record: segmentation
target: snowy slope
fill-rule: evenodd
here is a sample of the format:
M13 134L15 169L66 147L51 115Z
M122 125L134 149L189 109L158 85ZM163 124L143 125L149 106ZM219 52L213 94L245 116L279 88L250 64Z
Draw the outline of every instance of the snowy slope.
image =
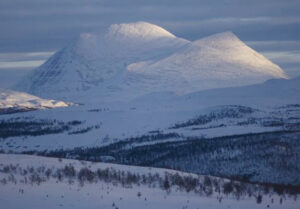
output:
M189 41L178 38L158 26L143 22L136 22L138 23L113 25L106 30L96 34L87 33L83 34L73 43L58 52L50 58L47 62L37 69L22 82L16 88L22 90L38 95L55 98L60 97L78 97L78 92L83 92L97 86L96 90L101 90L106 82L114 78L124 71L129 64L145 60L155 60L164 57L189 44Z
M168 92L162 92L145 95L129 102L115 103L95 103L69 107L52 109L45 111L36 111L0 116L0 152L9 153L36 153L48 156L63 156L67 158L90 160L102 160L106 156L110 159L115 159L114 163L145 165L145 158L148 162L157 162L151 166L176 166L182 166L181 162L187 162L191 167L182 168L186 171L222 176L234 177L245 174L255 182L298 184L299 180L299 155L300 145L299 141L300 119L300 79L288 79L270 80L262 84L240 87L235 87L202 91L184 95L180 95ZM189 158L175 158L175 163L170 152L180 153L190 147L207 145L208 142L214 149L204 154L200 152ZM168 160L159 160L160 156L165 153ZM140 156L132 158L138 152ZM282 168L282 161L286 167Z
M3 112L6 110L10 109L10 110L14 109L15 111L20 110L40 109L49 108L66 107L70 105L69 103L61 102L63 101L50 100L42 99L40 98L26 93L14 91L10 90L0 89L0 111Z
M89 130L79 134L69 134L70 131L56 134L34 136L30 136L25 140L19 140L24 136L19 136L11 137L0 143L0 149L7 151L50 150L61 149L71 149L75 147L98 147L123 140L130 137L140 136L154 130L160 130L164 132L177 132L186 136L198 136L213 137L262 132L283 130L283 126L267 127L257 124L251 124L243 126L236 126L237 123L253 118L260 120L265 120L262 118L277 118L288 123L297 123L297 121L289 121L289 118L299 118L299 114L297 104L300 104L300 79L297 78L289 80L283 79L266 81L265 83L242 87L235 87L210 90L206 90L184 95L177 95L173 93L165 92L148 94L128 102L116 103L98 103L56 109L40 112L28 112L18 116L31 119L33 121L46 119L68 122L73 120L84 121L83 123L75 127L81 130ZM240 105L258 110L250 114L245 114L242 118L232 119L224 119L203 125L201 128L208 126L216 126L215 128L201 129L192 131L188 129L169 130L170 127L179 122L184 122L194 118L200 115L208 115L212 112L226 107L228 105ZM293 112L288 108L279 109L290 104L296 105ZM4 122L10 120L11 116L3 115L0 119ZM223 123L227 126L217 127ZM97 129L92 127L96 126L101 126Z
M231 32L225 32L201 39L195 42L185 49L175 53L167 58L154 62L134 63L128 67L128 79L131 80L133 76L141 76L141 83L145 84L145 77L153 80L157 80L157 85L150 85L153 90L160 91L161 89L170 90L174 90L181 93L191 92L200 90L233 86L240 86L263 82L271 78L286 78L285 73L276 65L271 62L263 56L247 46L241 41Z
M190 191L172 185L168 190L164 189L156 179L159 178L165 179L167 175L177 174L177 177L187 177L196 179L202 183L205 178L202 176L190 175L186 173L163 169L126 166L70 160L21 155L2 155L0 157L0 166L1 188L0 193L1 207L9 209L31 209L48 208L54 209L58 208L71 209L77 208L126 209L140 208L151 209L161 208L166 209L198 208L223 209L227 208L238 209L242 208L246 209L261 208L283 208L296 209L299 205L299 200L287 195L278 195L270 190L266 193L261 186L243 184L242 188L238 182L233 183L242 191L240 192L234 188L230 194L223 194L223 185L228 180L211 177L206 177L208 183L198 186ZM116 171L116 175L121 175L125 176L130 172L135 175L128 179L124 184L110 176L106 180L99 176L93 176L96 171L106 171L109 175L109 171ZM144 179L149 180L148 175L153 178L152 182L135 182L136 177L144 175ZM65 168L74 168L74 175L71 169L66 170ZM90 173L89 179L83 178ZM209 184L213 180L218 183ZM126 183L131 180L134 183ZM258 202L258 196L262 198Z
M177 37L160 27L149 23L139 22L111 26L104 32L93 34L83 34L73 43L58 52L17 86L17 89L48 98L63 99L67 98L82 103L92 102L122 100L129 100L147 93L162 91L171 91L179 93L184 93L213 88L247 85L261 82L273 78L286 78L284 72L277 66L247 46L232 33L228 32L219 34L193 42L188 41Z
M143 95L129 102L130 105L139 108L141 107L146 108L156 108L170 110L170 109L179 110L187 110L196 109L202 107L211 107L219 105L243 105L258 108L264 107L268 108L282 106L289 104L300 104L300 76L292 79L272 79L260 84L237 87L233 87L212 89L192 92L192 93L181 95L170 92L160 92Z

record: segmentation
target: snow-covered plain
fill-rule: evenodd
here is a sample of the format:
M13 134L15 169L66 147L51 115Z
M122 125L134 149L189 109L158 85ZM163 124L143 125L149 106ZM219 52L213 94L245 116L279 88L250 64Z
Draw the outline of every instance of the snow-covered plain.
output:
M21 155L2 155L0 157L0 183L1 187L0 194L1 208L11 209L22 208L26 209L41 208L47 208L51 209L60 208L104 208L124 209L141 208L165 208L163 209L202 208L212 209L221 208L243 208L247 209L260 208L284 208L295 209L299 206L295 196L284 195L280 196L275 193L264 194L264 191L254 185L248 185L248 190L253 192L251 196L242 192L237 196L230 194L223 194L221 189L221 193L214 191L205 194L205 190L199 193L193 190L188 192L176 186L166 187L159 186L159 182L145 183L132 183L123 185L117 181L108 181L97 179L84 180L81 184L76 176L78 174L60 177L55 176L56 169L63 169L67 166L71 166L75 168L76 173L83 168L87 168L92 171L110 169L114 169L116 172L123 173L131 172L133 174L142 176L157 175L164 179L166 175L173 174L177 174L181 176L191 176L195 178L203 178L205 177L170 170L153 168L126 166L70 160ZM230 181L211 177L209 181L215 180L228 182ZM46 177L48 168L53 172ZM257 200L259 195L261 195L261 202ZM207 182L205 186L210 186Z

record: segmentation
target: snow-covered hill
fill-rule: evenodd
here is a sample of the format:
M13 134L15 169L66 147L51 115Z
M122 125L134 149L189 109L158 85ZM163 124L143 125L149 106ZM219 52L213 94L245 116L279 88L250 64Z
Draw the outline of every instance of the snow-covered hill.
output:
M254 185L210 176L200 176L172 170L118 165L117 164L95 163L81 161L21 155L6 155L0 154L0 182L1 188L0 193L1 207L8 209L31 209L48 208L54 209L58 208L71 209L93 208L110 209L131 209L136 208L155 209L159 208L166 209L184 209L200 208L221 209L230 208L235 209L272 208L276 209L283 208L296 209L299 205L299 200L287 194L285 190L279 194L269 186Z
M49 108L66 107L70 105L72 103L61 102L63 101L50 100L42 99L36 96L31 95L26 93L9 90L4 89L0 89L0 114L3 113L19 112L32 110Z
M232 33L228 32L215 35L193 42L179 38L160 27L149 23L139 22L110 26L107 30L96 34L83 34L72 44L59 51L44 64L37 69L16 87L17 89L48 98L63 99L69 99L82 102L121 100L129 100L147 93L162 91L171 91L179 93L185 93L214 88L247 85L257 83L273 78L286 78L284 72L277 66L247 46Z
M138 108L150 108L154 109L156 108L168 110L172 109L176 110L180 109L185 110L197 109L201 107L211 107L219 105L243 105L258 108L265 107L263 108L283 106L289 104L300 104L300 76L292 79L272 79L260 84L248 85L249 86L233 87L212 89L192 92L192 93L181 95L176 94L172 92L158 92L144 95L129 102L130 106Z

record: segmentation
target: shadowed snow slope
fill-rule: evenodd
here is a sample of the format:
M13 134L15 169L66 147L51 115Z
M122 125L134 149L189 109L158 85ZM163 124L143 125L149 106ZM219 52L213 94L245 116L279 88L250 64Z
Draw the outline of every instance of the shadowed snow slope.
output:
M220 105L231 105L236 104L250 106L256 108L276 106L284 106L288 104L300 104L300 77L291 79L272 79L260 84L257 84L240 87L233 87L213 89L198 91L183 95L179 95L172 92L160 92L143 95L129 102L131 106L137 107L146 107L152 109L163 109L164 107L168 110L173 109L180 110L193 110L202 107L210 107Z
M22 109L38 109L49 108L64 107L68 106L68 104L64 102L61 101L51 100L42 99L38 97L25 93L8 90L0 89L0 110L11 108Z
M179 93L187 93L199 90L214 88L245 85L259 83L272 78L286 78L284 72L277 66L247 46L232 33L228 32L215 35L193 42L188 41L177 37L160 27L155 25L143 22L111 25L107 30L97 34L83 34L72 44L59 51L44 64L37 69L16 87L17 89L41 96L50 98L69 99L82 102L90 101L90 98L103 101L120 100L128 100L146 93L161 91L171 91Z

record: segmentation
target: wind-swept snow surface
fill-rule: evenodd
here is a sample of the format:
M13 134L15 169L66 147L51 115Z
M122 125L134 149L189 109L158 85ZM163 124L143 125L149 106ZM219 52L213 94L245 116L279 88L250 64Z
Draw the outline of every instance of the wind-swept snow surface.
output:
M139 22L133 23L112 25L105 31L95 34L87 33L82 35L72 44L59 51L18 85L17 89L48 98L70 99L83 102L93 100L101 101L122 100L128 100L146 93L161 91L171 91L179 93L184 93L213 88L247 85L259 83L272 78L286 78L284 72L277 66L264 57L247 46L232 33L228 32L215 35L193 42L179 38L160 27L149 23Z
M38 97L25 93L14 91L2 89L0 89L0 113L6 113L22 111L38 109L50 108L65 107L69 106L70 104L61 101L51 100L42 99Z

